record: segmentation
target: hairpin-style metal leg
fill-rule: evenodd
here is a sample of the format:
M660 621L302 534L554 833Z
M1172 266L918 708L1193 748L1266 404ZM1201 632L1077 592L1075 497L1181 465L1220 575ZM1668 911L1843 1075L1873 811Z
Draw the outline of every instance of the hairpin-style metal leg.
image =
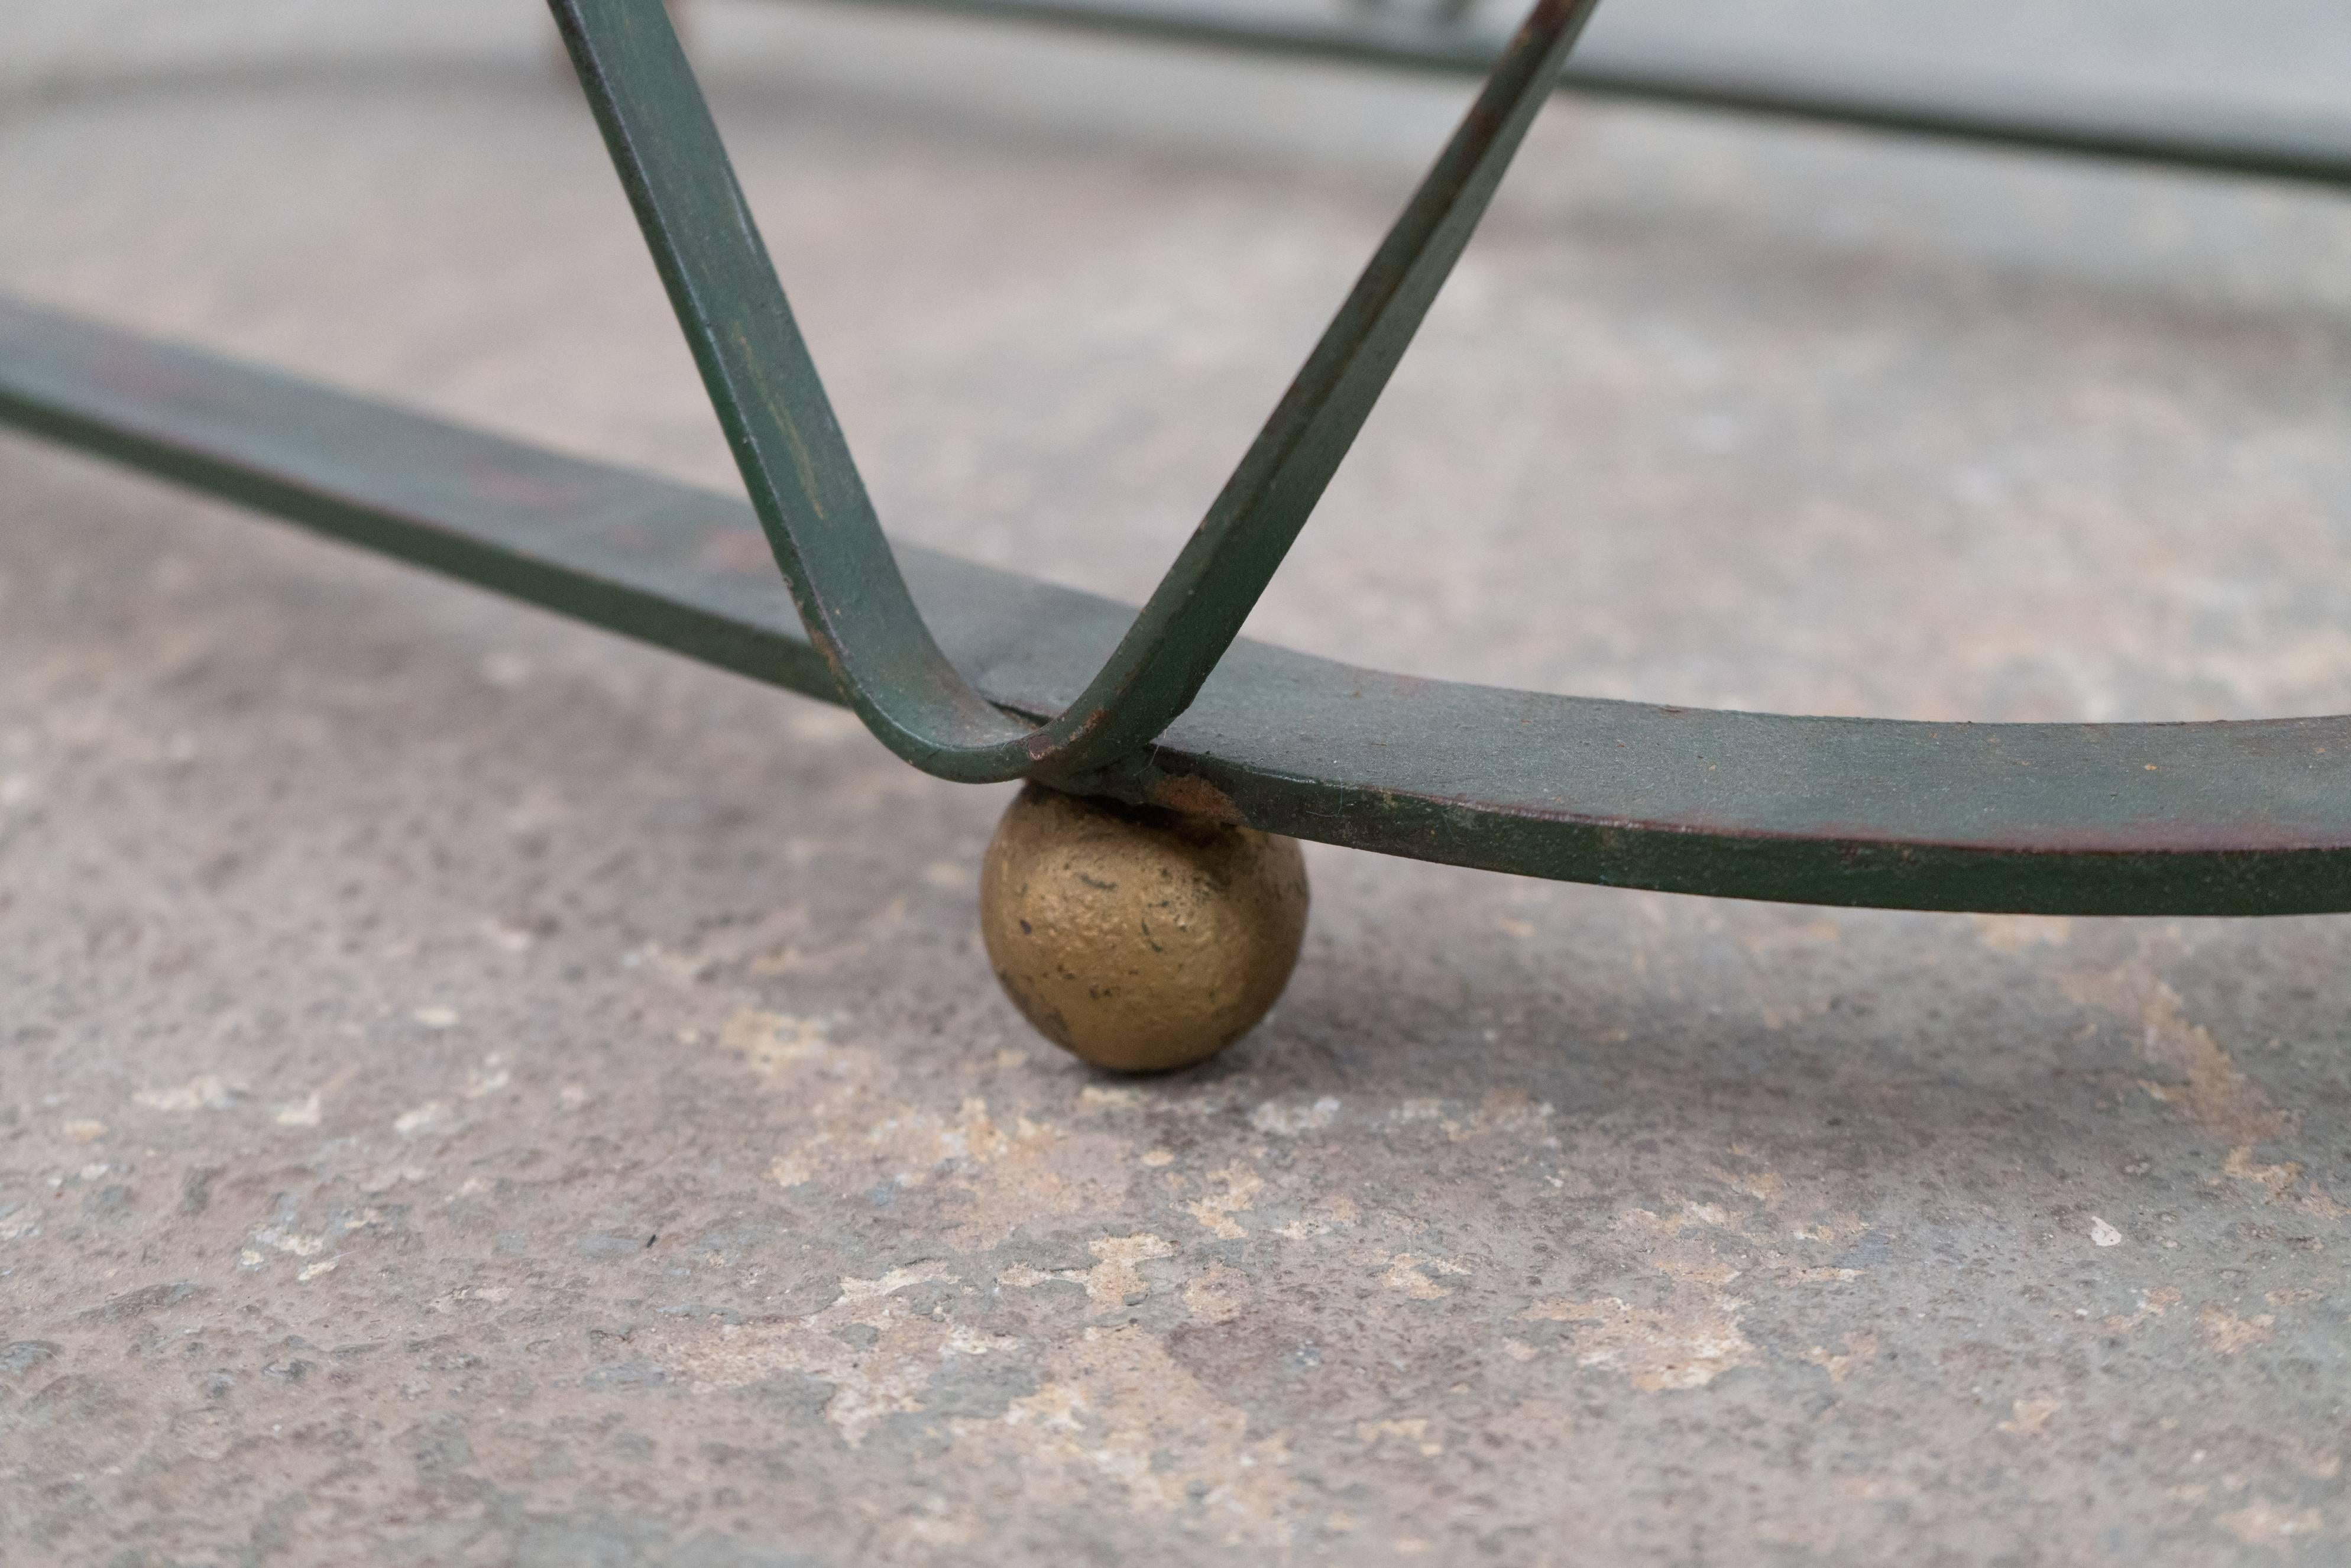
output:
M1194 1065L1233 1043L1261 1019L1284 989L1301 950L1310 898L1304 862L1296 841L1191 816L1067 795L1032 783L1008 808L986 855L980 891L981 928L988 955L1004 989L1030 1023L1055 1042L1094 1065L1123 1071L1163 1071Z
M843 696L883 743L927 773L972 783L1035 777L1072 784L1143 749L1193 703L1311 514L1449 274L1598 0L1537 0L1473 103L1200 524L1107 660L1067 709L1037 727L998 709L946 659L901 574L684 52L659 0L549 0L555 16L807 632L834 674Z

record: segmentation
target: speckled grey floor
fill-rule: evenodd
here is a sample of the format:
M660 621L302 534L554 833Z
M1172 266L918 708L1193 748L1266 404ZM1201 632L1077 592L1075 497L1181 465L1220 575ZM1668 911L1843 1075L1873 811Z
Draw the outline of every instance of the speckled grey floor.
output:
M1005 795L922 779L838 716L8 437L0 454L0 1562L32 1563L1507 1563L2335 1564L2348 1555L2351 924L1987 920L1747 906L1530 883L1311 849L1318 903L1305 961L1270 1024L1209 1069L1158 1082L1100 1079L1030 1038L989 983L970 918L976 858ZM1548 114L1481 239L1253 630L1373 664L1613 695L1939 717L2210 717L2351 707L2351 212L2337 199L1619 110ZM891 526L910 536L1127 596L1146 589L1463 99L1463 89L715 5L696 17L723 120ZM726 458L581 109L552 78L535 22L459 45L89 68L55 6L41 68L0 102L0 286L597 454L725 485Z

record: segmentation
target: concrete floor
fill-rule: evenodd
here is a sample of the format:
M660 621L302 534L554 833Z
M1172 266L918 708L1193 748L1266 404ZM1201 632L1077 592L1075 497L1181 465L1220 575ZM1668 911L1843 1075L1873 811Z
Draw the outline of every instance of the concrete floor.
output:
M988 980L970 911L977 855L1007 792L925 780L837 715L13 438L0 439L0 1561L24 1564L1362 1563L2337 1564L2351 1555L2348 921L1997 920L1745 905L1527 883L1309 848L1318 904L1298 978L1267 1026L1206 1070L1147 1083L1100 1078L1031 1038ZM1549 112L1487 229L1252 630L1393 668L1661 700L1946 717L2212 717L2351 708L2351 213L2335 198L1635 111ZM708 7L702 41L723 121L886 517L903 534L1129 597L1147 589L1463 99L1465 89L957 30ZM727 485L726 457L583 111L513 28L463 60L388 53L71 74L0 104L0 286L595 454Z

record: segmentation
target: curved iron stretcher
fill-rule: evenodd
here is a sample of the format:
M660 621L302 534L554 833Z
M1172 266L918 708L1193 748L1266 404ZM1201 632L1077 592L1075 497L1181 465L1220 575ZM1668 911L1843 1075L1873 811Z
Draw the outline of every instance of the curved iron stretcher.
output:
M754 518L738 501L549 453L47 312L0 304L0 419L763 680L851 705L896 752L935 774L970 780L1025 777L1378 852L1566 880L1822 904L2083 914L2276 914L2351 909L2351 717L2171 725L1939 725L1697 710L1522 693L1386 675L1236 640L1238 628L1327 483L1459 252L1595 0L1541 0L1496 66L1487 86L1173 570L1142 612L931 552L892 548L881 532L660 0L552 0L799 612L798 622L753 566Z
M1560 74L1558 89L1566 93L2116 161L2351 187L2351 118L2273 115L2246 110L1930 78L1856 80L1850 67L1825 67L1618 39L1601 52L1583 45ZM1449 4L1426 17L1384 6L1349 21L1183 0L815 0L850 9L908 11L1249 54L1374 66L1398 71L1483 77L1495 61L1496 38Z

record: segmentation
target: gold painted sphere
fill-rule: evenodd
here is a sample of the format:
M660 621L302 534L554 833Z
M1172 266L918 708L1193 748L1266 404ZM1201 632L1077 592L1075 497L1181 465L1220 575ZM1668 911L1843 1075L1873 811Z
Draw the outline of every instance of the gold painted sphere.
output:
M1300 954L1310 900L1303 860L1296 841L1168 811L1072 797L1030 783L1008 807L987 852L980 885L981 931L995 973L1012 1001L1040 1033L1091 1063L1123 1071L1163 1071L1188 1066L1213 1055L1254 1027L1281 993Z

